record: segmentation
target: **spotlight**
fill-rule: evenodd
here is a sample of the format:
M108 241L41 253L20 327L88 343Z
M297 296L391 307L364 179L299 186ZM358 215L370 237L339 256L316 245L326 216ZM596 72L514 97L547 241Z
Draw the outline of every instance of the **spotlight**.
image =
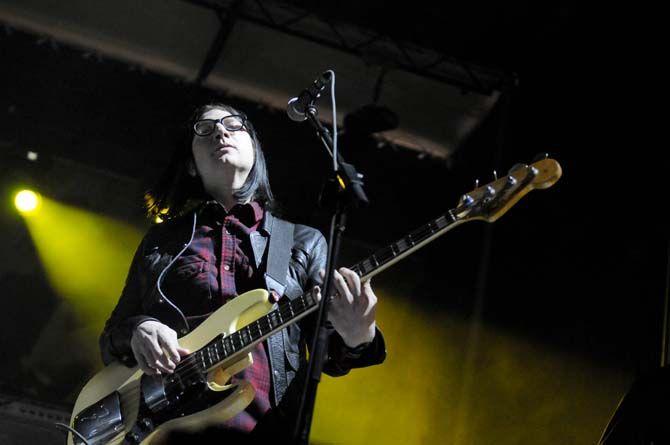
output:
M14 202L16 207L20 213L29 213L34 212L38 208L40 203L40 199L38 194L32 191L28 190L22 190L16 194Z

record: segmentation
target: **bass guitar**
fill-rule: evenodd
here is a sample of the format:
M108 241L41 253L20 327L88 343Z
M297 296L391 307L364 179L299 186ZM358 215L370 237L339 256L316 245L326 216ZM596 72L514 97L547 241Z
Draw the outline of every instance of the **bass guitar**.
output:
M230 383L230 378L252 363L250 351L260 342L317 309L318 301L311 291L294 300L273 304L266 289L257 289L245 293L223 305L194 330L179 340L180 345L194 352L183 358L171 375L146 376L138 367L129 368L119 363L112 363L91 378L80 392L73 409L67 441L68 445L135 444L146 445L159 442L172 429L195 430L220 423L237 415L254 399L254 389L248 382ZM364 280L377 274L460 224L475 220L494 222L531 190L550 188L562 175L561 166L554 159L546 158L529 165L519 164L511 169L507 175L475 189L461 197L456 207L351 267Z

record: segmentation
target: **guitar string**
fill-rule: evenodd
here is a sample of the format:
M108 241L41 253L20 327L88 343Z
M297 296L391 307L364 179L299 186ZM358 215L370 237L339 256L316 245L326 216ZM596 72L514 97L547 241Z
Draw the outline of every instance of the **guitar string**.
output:
M188 355L178 366L178 367L182 366L178 373L180 380L187 380L194 375L204 372L201 365L201 362L196 355L210 345L208 345ZM180 392L180 383L176 382L172 383L164 381L164 388L166 395L174 394L175 390ZM141 390L140 385L137 386L127 391L125 395L132 397L138 397ZM282 316L286 317L291 310L286 307L289 305L284 305L278 308ZM231 354L228 354L228 357L240 351L240 349L236 351L233 349ZM243 349L249 345L244 345L241 349ZM169 374L164 376L169 377Z
M313 306L313 296L312 303L308 303L303 296L301 298L280 306L277 310L284 320L294 318L295 315L300 315ZM211 347L212 343L202 348L195 352L189 357L193 356L193 360L180 370L178 373L180 379L187 379L197 373L205 372L207 369L202 369L200 360L195 355L199 353L204 354L202 351L206 348ZM255 340L247 344L242 344L242 347L236 351L233 344L232 354L228 354L226 358L237 353L246 348L256 341ZM166 392L172 387L179 386L178 381L170 385L169 381L166 385ZM298 301L302 302L297 307L293 308L288 306ZM260 336L264 335L261 329L256 326L255 328ZM232 334L228 338L246 328L245 327ZM269 320L270 332L272 329L272 324ZM252 324L247 326L254 326ZM252 336L254 335L249 331ZM244 342L242 338L240 339Z
M180 380L187 380L193 376L204 372L201 365L201 360L198 359L197 354L212 345L210 344L190 354L177 366L181 368L178 373ZM313 306L313 296L311 304L303 298L292 301L301 301L300 305L292 310L288 307L291 302L280 306L277 310L285 320L293 318L293 314L298 315L302 314L308 309ZM178 382L164 382L164 387L166 396L181 391L181 384ZM141 389L139 385L124 393L132 398L138 396ZM238 350L233 349L231 354L228 354L226 358L249 346L253 341L251 343L244 345ZM230 335L241 332L243 328ZM272 323L268 322L271 331ZM264 335L260 329L258 334Z
M201 361L197 356L198 353L203 354L205 349L211 347L217 348L216 343L205 346L191 354L177 366L175 372L178 376L180 380L186 380L193 376L204 372L201 365ZM364 273L366 268L363 264L367 261L372 265L373 258L378 265L383 265L397 256L400 252L396 254L392 248L388 247L386 250L382 249L372 256L365 259L351 268L358 269ZM429 224L421 227L406 237L392 244L397 245L403 241L407 242L406 238L410 238L410 247L412 241L415 243L420 242L435 233ZM165 382L165 388L166 394L180 391L182 386L180 382ZM278 311L283 318L286 318L288 312L292 312L289 306L291 302L279 307ZM234 351L234 344L232 354L228 354L224 359L240 351ZM445 217L443 216L432 222L433 224ZM303 304L300 310L303 311L307 309ZM234 332L231 336L237 333L240 335L241 330ZM242 346L242 349L246 348L248 344ZM268 321L270 328L273 325ZM415 236L413 241L410 236ZM389 255L387 255L387 250L390 250ZM261 330L259 334L263 335ZM299 301L299 299L293 301Z
M352 267L353 270L359 269L360 272L365 272L366 267L363 265L366 261L371 264L377 263L377 266L372 268L370 272L391 260L407 249L402 249L397 253L395 253L392 246L399 245L400 242L409 240L409 246L423 241L432 235L443 230L450 223L444 214L438 218L412 232L406 237L393 243L386 248L379 251ZM189 355L177 365L177 369L175 371L178 375L180 380L186 380L194 375L206 372L202 368L200 361L196 355L200 352L202 355L204 349L212 346L217 347L215 343L211 343ZM180 391L182 385L178 382L164 382L164 388L167 395ZM292 302L280 306L277 310L284 320L286 318L287 312L291 312L289 319L293 318L293 312L289 306ZM142 389L139 386L126 393L131 395L135 393L139 393ZM232 354L228 354L221 362L240 351L233 348ZM301 311L298 315L308 309L303 302ZM242 328L232 334L228 338L235 334L241 335ZM437 230L430 228L431 223L437 225ZM445 227L439 227L439 222L446 223ZM242 346L242 350L250 345L249 344ZM296 301L304 299L304 295L299 299L293 300ZM264 335L260 329L256 327L259 331L259 334ZM268 321L271 331L273 325ZM390 249L390 255L386 254ZM456 220L452 216L451 220Z

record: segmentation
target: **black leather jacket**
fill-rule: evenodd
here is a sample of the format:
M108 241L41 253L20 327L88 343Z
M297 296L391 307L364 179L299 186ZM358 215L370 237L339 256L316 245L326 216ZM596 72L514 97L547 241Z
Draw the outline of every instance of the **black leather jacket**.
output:
M100 345L103 361L106 365L117 359L128 366L135 366L135 362L130 345L133 331L140 323L149 319L156 319L174 329L180 337L190 332L182 316L161 297L156 286L159 275L176 255L182 250L191 237L195 220L186 216L151 227L136 252L121 296L100 337ZM269 359L273 384L272 404L276 406L284 395L289 385L306 361L306 345L311 342L314 320L314 316L309 316L268 338ZM286 289L282 298L297 298L313 286L321 282L318 272L325 267L327 244L322 234L315 229L302 225L295 225L293 246L289 267ZM348 373L350 369L378 364L384 361L386 354L383 338L379 329L372 343L357 351L347 348L339 334L332 328L329 333L328 359L324 365L324 372L332 376L340 376ZM254 260L261 271L265 270L264 255L276 216L266 211L261 227L251 237Z

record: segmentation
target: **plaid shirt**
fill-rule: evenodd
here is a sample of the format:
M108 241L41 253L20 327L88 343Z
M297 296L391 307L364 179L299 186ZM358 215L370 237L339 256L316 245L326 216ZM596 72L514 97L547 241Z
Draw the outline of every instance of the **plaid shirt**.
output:
M207 201L199 210L198 222L192 242L187 249L175 263L165 279L167 294L175 297L174 301L184 312L192 328L198 325L214 311L231 299L249 290L264 286L264 282L254 263L249 235L259 227L264 215L263 209L255 202L243 205L235 205L229 213L217 201ZM223 425L237 431L250 432L254 428L257 422L270 408L270 371L266 344L262 341L252 350L253 364L233 377L232 381L246 380L252 384L256 392L254 401L241 413Z

